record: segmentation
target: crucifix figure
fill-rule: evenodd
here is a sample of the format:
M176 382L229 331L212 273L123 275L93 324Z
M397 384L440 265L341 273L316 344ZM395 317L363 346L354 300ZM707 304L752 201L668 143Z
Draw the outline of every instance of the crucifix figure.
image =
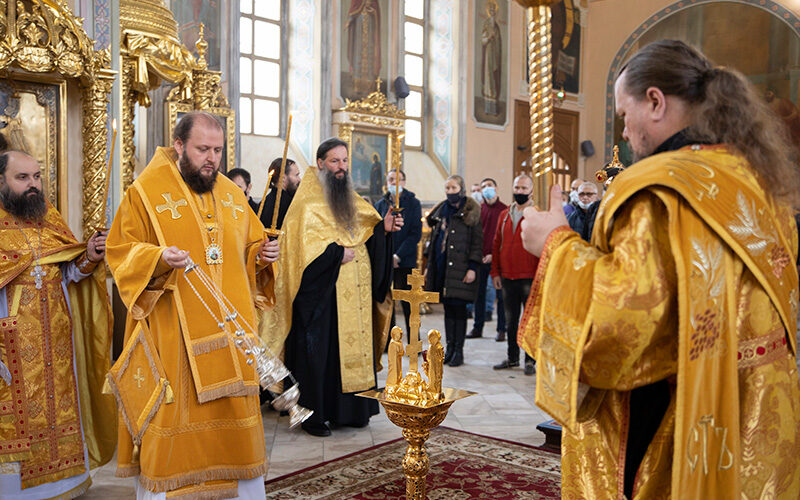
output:
M411 307L411 314L409 320L410 331L409 334L409 343L406 349L406 354L409 358L409 372L418 372L418 356L422 351L422 347L419 336L419 331L421 322L419 312L420 304L425 303L439 303L439 293L435 292L427 292L423 290L424 278L416 267L408 277L407 282L411 286L411 290L392 290L392 298L395 300L401 300L409 303Z
M42 279L46 274L41 265L37 263L34 268L34 269L30 274L35 280L35 289L41 289L43 285Z

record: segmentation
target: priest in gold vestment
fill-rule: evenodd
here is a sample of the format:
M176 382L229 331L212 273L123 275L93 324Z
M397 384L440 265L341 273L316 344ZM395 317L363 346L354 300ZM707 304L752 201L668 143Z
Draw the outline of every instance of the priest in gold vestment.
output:
M97 232L84 244L78 242L57 210L45 200L37 161L23 152L11 151L0 155L0 499L74 498L83 494L92 482L88 471L110 461L116 445L116 418L113 397L101 393L104 377L110 366L111 319L103 265L105 235Z
M800 387L796 365L796 324L798 299L797 232L790 207L797 206L798 178L784 132L740 73L717 67L683 42L660 41L641 49L623 68L615 87L617 112L626 121L624 134L640 161L615 178L600 207L591 244L566 227L557 186L552 190L550 212L527 211L522 235L527 250L542 257L523 321L520 344L537 359L536 403L562 424L562 497L572 499L658 499L665 498L796 499L800 488Z
M109 233L107 259L128 311L124 351L109 377L120 406L118 477L137 477L137 498L265 498L263 479L267 467L256 372L235 346L232 324L222 317L221 306L207 294L194 295L197 287L184 272L189 258L201 268L234 306L246 324L255 325L255 303L271 303L272 262L278 259L278 243L265 241L262 226L248 205L243 191L218 172L224 141L223 129L212 115L195 111L184 116L174 129L173 148L159 148L147 167L127 191Z
M374 387L376 366L387 340L392 301L386 298L391 285L392 265L391 231L402 228L402 216L395 217L391 211L383 219L372 206L354 192L349 173L347 143L335 138L324 141L317 150L317 164L307 169L281 227L285 233L275 288L276 306L263 316L260 329L262 337L274 352L285 352L286 364L300 384L300 405L313 410L314 414L301 425L305 431L316 436L327 436L332 432L327 424L366 427L371 416L378 413L377 402L354 395Z

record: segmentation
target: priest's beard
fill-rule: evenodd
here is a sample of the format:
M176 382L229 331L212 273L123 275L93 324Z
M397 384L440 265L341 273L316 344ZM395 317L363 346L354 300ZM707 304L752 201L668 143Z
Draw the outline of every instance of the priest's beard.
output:
M38 221L44 218L47 208L44 195L42 191L34 187L30 188L20 195L13 193L8 185L0 188L0 201L6 211L15 216L27 221Z
M201 174L201 168L193 165L187 156L183 155L179 159L178 165L183 179L192 190L199 194L203 194L212 191L215 185L219 171L216 169L211 177L206 177Z
M337 178L335 174L326 168L322 168L320 171L323 188L328 204L337 222L344 228L351 228L354 226L356 211L351 178L348 171L342 177Z

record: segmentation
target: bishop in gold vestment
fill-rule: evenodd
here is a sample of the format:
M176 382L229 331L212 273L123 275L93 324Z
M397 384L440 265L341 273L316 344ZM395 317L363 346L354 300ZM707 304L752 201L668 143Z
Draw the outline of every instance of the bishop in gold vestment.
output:
M188 136L174 142L184 155L180 157L174 148L159 148L148 166L129 188L115 218L108 239L108 262L128 310L125 351L112 371L115 375L114 389L121 403L117 476L138 476L139 487L152 494L166 492L169 498L218 498L245 497L244 488L260 489L261 499L267 464L255 369L235 346L232 324L222 319L221 307L194 281L192 286L182 268L174 263L175 256L185 251L227 297L247 324L256 326L254 300L271 301L271 267L265 267L260 250L264 242L263 229L241 189L224 176L216 176L224 136L210 115L192 113ZM198 187L197 173L207 179L217 178ZM201 292L202 302L192 287Z
M662 419L649 417L656 425L633 482L633 499L686 498L797 498L800 486L800 388L795 358L798 279L796 268L797 232L791 211L765 194L745 159L723 146L690 146L653 156L618 175L599 208L591 245L565 227L549 234L523 321L522 347L537 359L536 403L564 426L562 442L562 498L599 499L622 498L627 448L642 444L628 441L645 423L650 407L665 403Z
M106 463L112 458L116 443L116 419L113 397L101 394L104 377L109 368L111 319L103 265L97 266L103 255L94 250L99 239L96 234L89 242L95 263L88 260L87 244L78 242L57 210L43 199L37 161L23 153L11 152L0 156L1 199L0 210L0 499L74 498L84 493L92 482L88 471ZM42 213L32 218L14 214L14 182L23 187L17 199L24 205L39 205Z
M347 169L348 152L344 142L330 138L319 147L317 165L307 169L281 227L285 233L275 291L277 304L262 317L261 336L274 352L285 351L286 363L300 384L300 405L313 410L314 414L302 426L308 433L320 436L331 434L326 421L336 424L363 427L378 410L376 402L352 394L375 387L375 369L388 337L391 301L387 296L391 282L392 248L388 231L392 229L392 214L383 220L374 208L352 190ZM402 219L397 218L393 227L400 228Z

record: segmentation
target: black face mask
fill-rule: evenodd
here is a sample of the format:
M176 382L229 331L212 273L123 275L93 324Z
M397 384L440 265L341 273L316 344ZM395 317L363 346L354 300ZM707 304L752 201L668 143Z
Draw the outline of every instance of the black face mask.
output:
M447 201L452 205L457 205L460 201L462 197L461 193L451 193L447 194Z
M522 194L516 193L512 196L514 197L514 201L519 205L523 205L529 201L530 195L528 194Z

